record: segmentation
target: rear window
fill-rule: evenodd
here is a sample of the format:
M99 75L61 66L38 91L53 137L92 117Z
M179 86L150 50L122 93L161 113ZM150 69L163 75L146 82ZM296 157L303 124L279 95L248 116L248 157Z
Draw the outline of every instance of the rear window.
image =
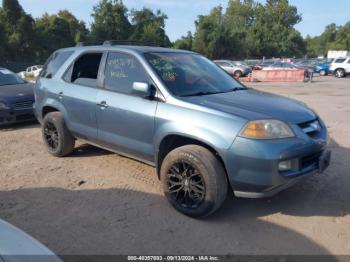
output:
M337 59L336 58L335 63L344 63L346 59Z
M92 87L97 87L97 81L100 64L102 56L102 53L86 53L81 56L71 65L69 69L64 76L64 80L78 85L82 85Z
M73 53L73 51L63 51L59 52L56 52L51 55L43 67L43 69L40 75L40 77L49 78L51 78L59 69Z

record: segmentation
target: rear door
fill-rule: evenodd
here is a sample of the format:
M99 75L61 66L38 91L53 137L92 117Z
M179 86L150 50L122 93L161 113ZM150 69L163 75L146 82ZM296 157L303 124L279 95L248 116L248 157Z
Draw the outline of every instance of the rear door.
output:
M98 126L98 138L100 143L106 147L137 158L151 162L154 162L154 149L153 140L154 134L155 116L157 105L157 101L142 97L133 93L132 86L134 82L146 82L151 84L150 77L142 65L137 58L130 54L119 52L110 52L106 60L105 69L104 89L98 91L98 105L96 111Z
M97 133L96 108L98 91L101 86L101 75L99 74L100 66L103 60L104 54L103 52L88 52L80 55L72 64L64 76L65 83L59 94L60 99L63 103L66 110L67 118L68 119L67 123L71 131L81 138L95 142L97 139Z

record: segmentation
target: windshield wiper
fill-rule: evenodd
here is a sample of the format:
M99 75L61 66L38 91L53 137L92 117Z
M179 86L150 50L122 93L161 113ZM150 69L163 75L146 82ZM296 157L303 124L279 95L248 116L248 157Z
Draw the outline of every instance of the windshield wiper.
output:
M232 89L227 92L232 92L244 90L248 90L247 89L246 87L236 87Z
M236 87L225 91L211 92L204 92L202 91L195 93L187 95L183 95L183 97L198 96L210 95L215 94L226 93L238 91L243 90L247 90L247 88L243 87Z
M202 96L206 95L217 94L217 92L204 92L200 91L202 92L192 93L194 94L183 95L183 97L198 96Z

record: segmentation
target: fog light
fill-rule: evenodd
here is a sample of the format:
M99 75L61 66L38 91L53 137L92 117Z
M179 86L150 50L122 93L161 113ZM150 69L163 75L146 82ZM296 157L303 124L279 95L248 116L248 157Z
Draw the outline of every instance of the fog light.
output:
M280 172L281 171L287 171L292 169L292 161L290 160L286 161L281 161L278 166Z

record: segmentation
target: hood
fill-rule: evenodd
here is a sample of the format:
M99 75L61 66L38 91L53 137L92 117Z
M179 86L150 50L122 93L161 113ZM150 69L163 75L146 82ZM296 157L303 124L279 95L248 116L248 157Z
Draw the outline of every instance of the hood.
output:
M238 116L248 120L269 119L275 119L295 124L297 123L301 123L313 120L317 117L313 111L300 102L284 97L272 94L251 89L239 91L202 96L188 97L182 98L187 102L210 108Z
M9 99L17 97L25 96L25 97L29 96L34 95L33 88L34 85L30 83L24 83L26 84L8 85L0 86L0 99Z
M4 261L1 259L1 255L6 256L11 256L10 261L36 261L35 257L31 260L29 256L47 256L48 260L44 257L38 261L50 261L57 262L61 261L56 255L46 247L30 236L25 233L19 229L11 225L4 221L0 220L0 233L1 231L0 240L0 261ZM21 257L22 256L26 256L28 257Z

